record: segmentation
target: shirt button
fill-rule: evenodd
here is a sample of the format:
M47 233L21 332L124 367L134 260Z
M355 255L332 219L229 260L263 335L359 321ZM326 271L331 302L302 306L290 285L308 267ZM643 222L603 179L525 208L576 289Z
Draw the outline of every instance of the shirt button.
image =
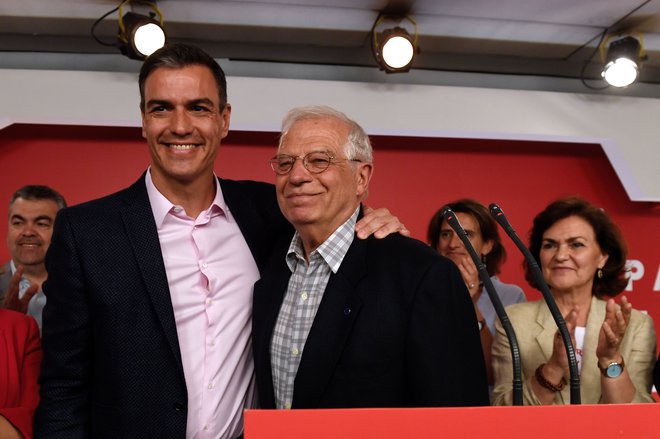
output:
M209 342L209 346L214 347L216 343L215 342L214 340L213 340Z
M182 207L176 206L173 208L174 212L179 213L182 211Z
M214 387L213 383L209 383L207 387L209 390L213 389Z
M202 262L202 268L207 268L208 264L206 262Z
M304 301L308 299L308 294L307 292L303 292L301 295L301 299Z
M206 304L210 306L212 303L212 299L208 298L207 297Z
M297 356L299 353L299 349L294 347L291 351L291 353L295 356Z
M208 425L204 425L203 429L204 431L208 431L209 430L209 426Z

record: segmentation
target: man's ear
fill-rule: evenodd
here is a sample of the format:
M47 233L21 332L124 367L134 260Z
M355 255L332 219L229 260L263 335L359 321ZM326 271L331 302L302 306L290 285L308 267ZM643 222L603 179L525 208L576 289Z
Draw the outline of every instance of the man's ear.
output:
M356 176L357 188L356 193L360 198L364 198L368 190L369 183L372 177L373 173L373 165L370 163L358 163L356 171Z
M220 137L224 139L228 134L230 125L231 113L231 105L228 103L226 103L220 114L220 117L222 120L223 125L221 129L222 133Z

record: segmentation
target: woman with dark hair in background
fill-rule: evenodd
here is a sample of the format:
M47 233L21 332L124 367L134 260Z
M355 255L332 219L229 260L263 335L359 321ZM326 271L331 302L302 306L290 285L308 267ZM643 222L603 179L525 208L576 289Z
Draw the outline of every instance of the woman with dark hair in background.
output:
M436 249L444 256L449 258L457 265L472 299L480 326L482 344L490 382L492 383L492 375L490 361L492 339L495 329L496 312L493 305L479 278L477 269L463 243L444 219L441 208L432 218L428 226L427 238L429 245ZM515 285L502 283L497 276L506 257L506 253L499 236L497 224L490 214L485 206L472 199L461 199L446 205L453 210L459 220L476 252L485 264L499 298L504 306L525 301L525 296L521 288Z
M607 403L654 402L650 393L653 366L656 352L656 339L652 318L634 309L626 297L622 297L620 307L613 298L624 290L627 284L626 269L626 248L618 228L603 210L577 197L571 197L554 201L535 217L530 235L530 251L542 269L544 279L561 312L564 316L576 350L581 383L581 401L586 404ZM567 357L560 334L545 302L543 300L510 306L507 311L519 343L524 376L523 397L525 405L567 404L570 400L570 389L566 384L570 377ZM498 322L492 354L495 385L493 396L495 405L510 405L512 401L512 372L509 345L502 327ZM531 271L526 266L526 278L532 287L537 287Z

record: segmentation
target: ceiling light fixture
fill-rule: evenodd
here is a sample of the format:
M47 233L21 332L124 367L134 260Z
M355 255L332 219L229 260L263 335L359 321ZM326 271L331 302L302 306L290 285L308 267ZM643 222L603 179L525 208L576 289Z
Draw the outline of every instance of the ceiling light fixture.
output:
M141 2L150 6L154 11L148 16L130 12L123 15L122 7L125 4L133 0L124 0L119 7L119 32L118 34L119 48L122 53L132 59L142 60L158 49L164 46L166 40L165 33L163 29L163 18L162 14L155 4L151 2ZM157 13L159 19L158 21L154 18Z
M631 36L624 37L610 42L605 57L603 54L608 42L611 38L609 37L604 40L601 46L601 56L604 60L605 64L601 74L605 81L610 85L616 87L627 87L637 80L641 66L641 62L646 58L643 51L642 40Z
M91 32L93 38L98 42L103 45L116 47L126 56L132 59L143 60L153 52L165 45L166 41L166 37L163 28L163 15L154 2L143 0L123 0L118 6L102 16L92 25ZM96 27L100 22L115 11L119 11L118 28L118 32L115 41L109 42L105 42L99 39L96 34ZM153 10L147 15L140 14L130 11L124 14L123 8L127 3L136 4L140 4L148 6Z
M418 40L417 25L414 19L409 16L387 16L381 14L374 23L372 30L372 51L380 69L388 73L398 73L407 72L411 69L415 56L419 51ZM398 26L388 28L381 31L381 35L379 40L379 27L385 20L398 21ZM413 34L399 25L406 19L413 27Z

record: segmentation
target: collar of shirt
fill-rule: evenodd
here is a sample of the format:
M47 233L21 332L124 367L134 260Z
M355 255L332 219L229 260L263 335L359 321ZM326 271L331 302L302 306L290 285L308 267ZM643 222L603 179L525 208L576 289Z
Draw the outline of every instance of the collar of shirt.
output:
M354 213L350 216L348 220L339 227L316 249L309 255L310 262L316 253L322 258L335 274L338 270L347 252L355 237L355 226L360 209L359 205ZM286 255L286 262L291 272L295 271L296 265L300 262L304 263L306 260L302 242L299 233L296 231L293 237Z
M149 168L145 175L145 182L150 203L156 224L157 228L161 228L166 217L171 212L177 215L185 213L182 207L174 204L165 197L155 186L151 177L151 168ZM216 190L214 199L209 207L206 211L212 214L226 214L228 208L224 200L217 176L214 173L214 179Z

